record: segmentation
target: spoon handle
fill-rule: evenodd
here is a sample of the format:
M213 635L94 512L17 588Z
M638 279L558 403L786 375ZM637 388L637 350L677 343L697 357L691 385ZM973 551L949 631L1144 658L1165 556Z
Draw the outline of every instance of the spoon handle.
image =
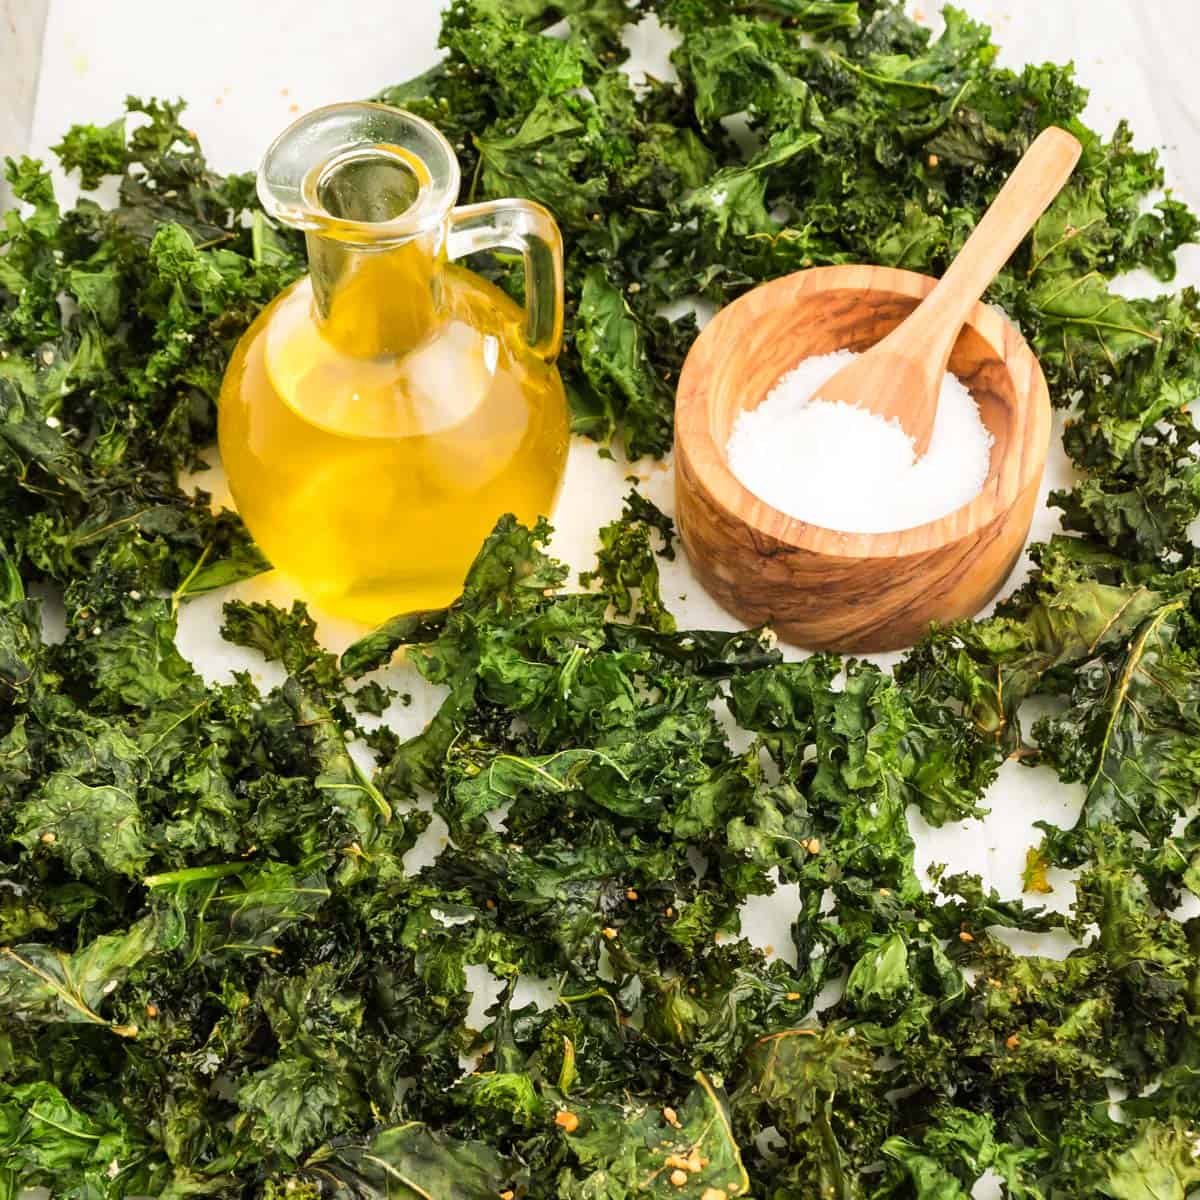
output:
M944 275L913 317L918 319L928 337L945 342L946 359L962 326L974 305L1069 179L1083 149L1074 135L1056 126L1045 129L1030 146Z

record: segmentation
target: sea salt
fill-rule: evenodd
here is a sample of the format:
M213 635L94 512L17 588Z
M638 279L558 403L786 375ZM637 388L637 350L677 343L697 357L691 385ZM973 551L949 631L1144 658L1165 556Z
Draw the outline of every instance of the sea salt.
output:
M927 453L917 461L913 441L895 420L889 421L862 408L820 400L820 387L858 355L845 350L806 359L781 379L758 408L739 415L726 447L731 471L748 490L782 512L815 525L846 532L880 533L906 529L945 516L972 501L988 476L992 438L967 387L947 372L941 387L936 419Z

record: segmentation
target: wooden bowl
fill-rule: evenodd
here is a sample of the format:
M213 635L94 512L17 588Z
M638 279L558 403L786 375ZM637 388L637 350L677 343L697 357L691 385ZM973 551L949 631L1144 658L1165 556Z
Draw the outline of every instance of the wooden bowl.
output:
M771 623L782 638L808 648L866 652L911 646L933 622L972 616L997 592L1023 548L1035 509L1052 426L1048 390L1038 361L1015 327L994 308L978 304L955 345L949 366L970 390L994 439L989 475L980 494L966 506L938 520L890 534L843 533L794 519L754 496L730 472L725 447L737 414L760 404L781 376L807 357L840 349L865 350L893 329L934 288L935 279L905 271L868 265L805 270L759 286L722 310L696 339L683 368L676 403L676 504L681 536L698 578L723 606L750 624Z

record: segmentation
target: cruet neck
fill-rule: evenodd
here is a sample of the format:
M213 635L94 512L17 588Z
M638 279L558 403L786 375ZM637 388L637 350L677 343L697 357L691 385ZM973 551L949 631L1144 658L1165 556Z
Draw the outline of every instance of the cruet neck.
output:
M327 334L346 352L367 356L404 352L416 345L436 322L440 305L440 270L444 260L448 218L457 197L460 180L459 164L449 143L432 125L409 113L382 104L355 102L326 106L302 116L277 138L265 155L258 176L258 194L268 214L306 234L316 316Z

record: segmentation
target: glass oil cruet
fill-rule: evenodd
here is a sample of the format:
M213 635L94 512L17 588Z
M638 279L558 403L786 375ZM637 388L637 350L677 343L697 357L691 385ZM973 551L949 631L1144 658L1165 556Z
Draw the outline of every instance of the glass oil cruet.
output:
M452 147L432 125L406 112L368 102L324 107L299 119L268 149L257 180L260 198L271 216L306 233L310 273L273 300L241 339L227 370L220 399L219 442L227 477L240 513L268 557L326 611L371 624L405 610L442 606L458 595L466 569L499 516L510 511L526 523L551 512L564 472L568 440L566 396L554 364L562 340L562 239L551 215L538 205L517 198L455 208L461 175ZM496 287L452 260L483 250L506 250L523 256L526 302L524 311Z

